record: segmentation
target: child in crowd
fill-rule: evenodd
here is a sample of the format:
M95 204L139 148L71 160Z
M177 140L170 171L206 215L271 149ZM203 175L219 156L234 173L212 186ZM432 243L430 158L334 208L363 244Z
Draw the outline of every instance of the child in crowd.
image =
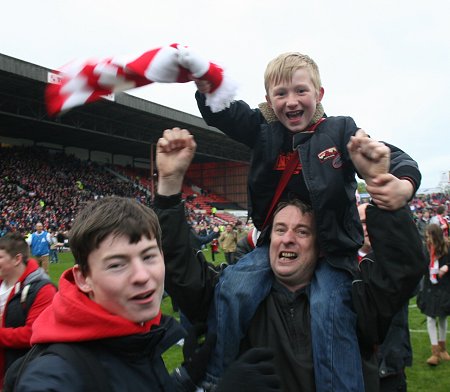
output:
M322 258L311 285L311 307L314 365L317 391L336 390L335 385L344 385L347 391L364 391L361 366L354 366L361 363L355 329L355 317L351 303L351 290L352 274L357 268L357 252L364 240L356 206L356 173L365 180L373 202L383 209L394 210L406 205L420 185L421 175L416 162L400 149L373 140L357 127L351 117L327 117L321 103L324 93L318 67L310 57L296 52L289 52L276 57L268 65L264 76L267 102L260 105L258 109L251 109L244 101L235 101L226 109L214 114L206 104L205 95L212 90L208 81L196 80L198 90L196 96L200 111L207 124L218 128L232 138L248 146L252 151L251 163L248 180L249 196L249 214L258 230L263 230L270 219L273 205L292 194L312 205L315 215ZM245 284L250 295L262 283L254 280ZM287 167L291 167L291 173L281 179ZM267 236L263 234L260 238L259 246Z
M13 362L29 351L33 324L37 318L46 307L50 305L56 292L56 287L51 283L50 278L38 264L36 260L29 258L29 247L22 235L18 232L11 232L0 238L0 391L3 387L4 375Z

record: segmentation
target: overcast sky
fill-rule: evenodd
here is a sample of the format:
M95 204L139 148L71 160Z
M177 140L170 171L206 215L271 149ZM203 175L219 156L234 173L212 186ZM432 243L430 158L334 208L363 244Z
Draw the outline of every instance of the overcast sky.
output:
M325 93L323 104L328 115L349 115L374 138L392 143L406 151L418 162L423 176L422 188L436 187L443 172L450 170L450 109L450 2L446 0L358 0L312 0L308 1L258 0L197 1L177 0L152 1L136 0L119 1L109 0L26 0L3 2L2 9L0 52L45 67L58 68L72 59L141 53L154 48L176 42L193 47L199 54L224 66L239 84L238 98L246 101L253 107L264 100L263 75L267 62L282 52L297 51L310 55L319 65ZM194 98L195 86L191 84L152 85L136 90L134 94L151 101L199 116Z

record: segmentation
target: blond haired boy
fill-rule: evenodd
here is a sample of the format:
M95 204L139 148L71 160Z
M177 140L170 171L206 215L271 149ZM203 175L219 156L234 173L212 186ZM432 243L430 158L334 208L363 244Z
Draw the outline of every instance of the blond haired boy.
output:
M349 116L327 117L321 103L324 93L317 64L308 56L295 52L288 52L278 56L268 64L265 74L266 102L253 109L242 101L234 101L229 108L214 114L205 103L205 94L211 89L207 82L197 81L196 97L200 111L207 124L220 129L230 137L248 146L252 151L248 180L249 212L257 229L262 230L268 221L275 191L288 163L298 154L299 161L282 192L280 201L292 194L312 205L317 223L318 240L322 257L311 285L311 319L316 387L317 391L341 390L364 391L364 385L355 327L355 317L351 302L351 281L357 267L357 252L364 240L356 206L356 173L365 180L373 202L381 209L396 210L406 205L420 185L421 175L416 162L397 147L376 141L367 136ZM255 297L261 282L253 281L243 283L249 294ZM298 255L292 255L285 263L294 262Z

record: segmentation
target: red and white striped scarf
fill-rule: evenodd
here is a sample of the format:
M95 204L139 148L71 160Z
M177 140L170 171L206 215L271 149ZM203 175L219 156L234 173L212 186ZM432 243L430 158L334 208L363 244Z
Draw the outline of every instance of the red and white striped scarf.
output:
M209 81L212 85L211 92L206 95L206 103L213 112L218 112L229 106L235 95L237 87L235 83L228 78L222 67L206 60L196 54L188 47L177 44L173 44L151 50L134 57L114 57L93 61L73 61L56 72L60 75L60 83L48 85L46 89L46 104L49 115L53 116L81 105L99 100L103 96L154 83L185 83L197 79Z
M429 249L430 256L429 271L429 277L432 284L436 284L438 283L437 276L438 278L439 268L439 261L435 256L435 250L434 245L431 244L430 248Z

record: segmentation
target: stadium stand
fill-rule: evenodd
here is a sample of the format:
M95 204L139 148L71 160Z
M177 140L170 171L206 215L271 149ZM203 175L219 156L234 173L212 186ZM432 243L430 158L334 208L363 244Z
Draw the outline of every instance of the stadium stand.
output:
M9 231L19 231L25 234L31 231L37 222L41 221L45 227L64 232L68 230L75 214L87 201L110 195L132 197L146 204L150 202L151 194L148 188L149 180L134 170L86 161L58 152L52 152L41 147L2 147L0 151L0 204L1 210L0 229L3 234ZM186 206L197 222L203 221L211 213L210 206L215 201L227 202L225 199L213 194L209 194L187 202ZM209 220L211 224L223 224L237 221L233 215L223 214ZM184 196L188 201L196 193L192 190L200 187L186 185Z

